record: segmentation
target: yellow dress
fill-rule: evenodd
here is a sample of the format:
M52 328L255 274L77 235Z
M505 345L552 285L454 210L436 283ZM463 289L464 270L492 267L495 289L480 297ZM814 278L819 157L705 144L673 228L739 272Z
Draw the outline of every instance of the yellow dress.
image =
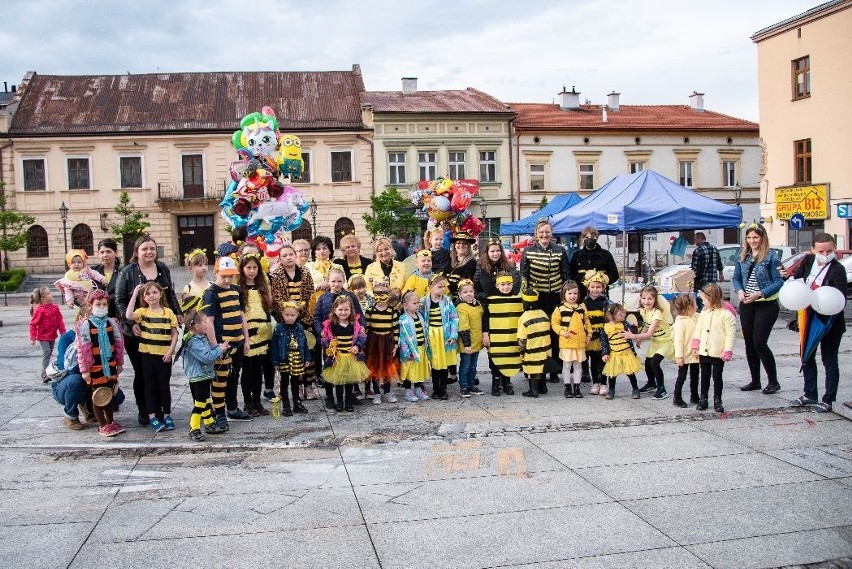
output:
M415 328L418 347L418 361L405 361L401 363L400 376L401 380L416 383L423 383L431 377L430 364L427 356L425 334L419 318L415 319Z
M322 375L324 380L334 385L356 384L370 377L370 373L365 363L359 360L351 352L353 344L353 327L351 323L345 329L349 331L348 335L344 333L340 333L343 328L336 324L332 324L332 332L335 336L324 353L332 359L331 364L323 370Z
M550 320L544 311L537 309L524 312L519 320L517 337L519 341L526 340L525 350L522 356L524 374L533 375L543 374L546 359L551 354Z
M646 357L650 358L657 354L661 355L666 359L674 361L674 348L671 330L671 316L657 308L653 308L649 310L641 308L640 313L646 328L655 320L659 323L649 343L646 353Z
M622 334L626 328L623 322L607 322L603 328L603 332L606 336L609 346L609 350L608 359L603 368L602 372L604 376L614 378L620 375L625 375L634 374L642 370L644 367L635 354L631 342L623 337Z
M436 303L431 306L428 316L428 329L429 343L433 347L432 351L431 368L435 370L445 370L451 365L456 365L455 350L449 351L445 349L445 345L443 329L441 318L440 306Z
M521 295L507 295L495 294L487 298L489 336L490 336L489 356L495 367L503 376L511 378L521 370L521 359L518 344L518 323L523 311Z

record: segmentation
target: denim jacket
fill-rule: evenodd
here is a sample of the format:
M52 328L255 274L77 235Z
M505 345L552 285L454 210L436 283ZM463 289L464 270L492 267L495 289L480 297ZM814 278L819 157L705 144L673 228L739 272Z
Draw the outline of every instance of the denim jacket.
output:
M777 253L770 249L763 261L753 261L750 250L745 260L737 260L732 281L732 296L741 290L745 290L745 285L748 279L748 272L753 262L757 284L764 298L768 298L778 293L784 281L779 272L781 262Z
M270 347L271 363L276 367L282 364L287 363L290 350L291 337L295 336L297 348L301 354L302 361L306 363L312 360L311 351L308 347L306 335L304 328L301 323L297 322L293 325L288 325L282 322L277 325L275 329L271 340Z
M439 301L445 346L446 350L450 351L457 348L458 332L458 313L456 308L448 296L444 295ZM421 305L420 312L428 327L423 330L428 334L429 313L433 302L428 293L421 301Z
M207 337L199 334L192 334L186 342L183 350L184 366L184 373L190 382L211 379L215 376L214 369L214 361L223 355L221 348L217 345L211 346Z

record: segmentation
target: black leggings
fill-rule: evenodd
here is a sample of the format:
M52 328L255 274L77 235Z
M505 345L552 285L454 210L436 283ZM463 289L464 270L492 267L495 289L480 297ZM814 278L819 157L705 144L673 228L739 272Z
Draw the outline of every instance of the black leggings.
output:
M438 370L433 369L431 374L433 385L433 395L446 395L446 391L448 376L448 369Z
M280 372L280 396L283 401L288 401L288 384L290 389L290 393L292 397L292 401L294 405L301 400L299 394L299 389L302 383L301 376L292 376L287 372Z
M724 361L720 358L708 356L699 356L700 376L700 386L701 396L704 400L708 398L710 380L712 375L714 391L714 400L721 400L723 388L723 376Z
M610 392L614 395L616 381L616 377L605 377L604 381L605 380L608 386ZM628 374L627 376L633 390L638 389L638 382L635 374Z
M682 389L686 381L687 375L689 375L690 383L690 393L691 397L698 398L699 374L699 363L690 363L678 367L678 375L675 387L675 398L682 398Z
M139 349L139 345L140 341L139 337L131 335L124 335L125 347L125 351L130 361L134 372L134 376L132 384L135 400L139 413L143 415L147 415L145 404L145 387L144 376Z
M546 315L550 318L556 308L561 304L563 300L560 296L560 292L553 292L551 293L539 293L539 308L544 311ZM550 331L551 343L551 357L558 361L559 359L559 335L551 329ZM559 374L551 374L552 378Z
M172 369L172 364L163 361L163 356L145 353L139 353L144 376L145 408L149 415L154 415L160 419L171 413L171 404L170 381Z
M751 383L760 384L760 369L761 365L765 368L769 384L778 384L777 369L774 355L768 344L768 339L779 314L779 305L777 300L739 304L740 318L745 345L746 357L751 377Z
M602 353L601 351L587 351L586 353L589 364L589 371L593 383L600 384L605 383L602 373L603 366Z
M268 353L263 355L247 356L243 358L241 383L243 398L245 403L260 404L261 390L263 386L263 369L265 362L269 361Z
M647 357L644 363L645 371L648 379L647 380L649 385L654 385L659 389L665 390L664 375L661 365L661 363L665 357L661 354L655 354L651 357Z

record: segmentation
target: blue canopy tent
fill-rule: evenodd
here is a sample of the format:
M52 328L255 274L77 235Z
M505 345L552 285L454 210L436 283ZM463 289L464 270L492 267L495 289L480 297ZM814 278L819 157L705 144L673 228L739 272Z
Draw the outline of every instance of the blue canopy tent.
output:
M502 236L527 235L533 235L537 221L543 217L551 217L564 211L582 201L582 198L576 193L571 192L566 194L558 196L554 198L542 208L534 212L530 215L519 220L501 225L498 233Z
M584 227L591 225L602 233L655 232L732 227L738 226L742 220L742 210L740 206L731 206L699 194L651 170L646 170L639 173L615 177L579 203L551 218L554 235L579 234Z
M593 226L601 233L615 234L624 233L625 237L627 233L642 233L735 227L742 222L742 210L740 206L731 206L699 194L649 169L635 174L616 176L578 204L551 218L554 235L579 234L585 226ZM625 254L624 259L624 271L626 272L627 258Z

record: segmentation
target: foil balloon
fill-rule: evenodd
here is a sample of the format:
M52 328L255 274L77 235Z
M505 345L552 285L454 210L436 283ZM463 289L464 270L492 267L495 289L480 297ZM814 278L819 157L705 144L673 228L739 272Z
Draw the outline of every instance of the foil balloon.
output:
M285 134L280 137L281 169L281 174L293 180L299 180L304 169L304 162L301 150L301 141L298 136L291 134Z
M472 196L469 191L464 190L462 191L456 191L453 196L451 202L451 206L454 211L458 212L462 212L466 210L470 205L472 201Z
M475 237L479 235L485 228L484 224L481 220L474 216L470 216L461 226L461 230L468 232L471 236Z

